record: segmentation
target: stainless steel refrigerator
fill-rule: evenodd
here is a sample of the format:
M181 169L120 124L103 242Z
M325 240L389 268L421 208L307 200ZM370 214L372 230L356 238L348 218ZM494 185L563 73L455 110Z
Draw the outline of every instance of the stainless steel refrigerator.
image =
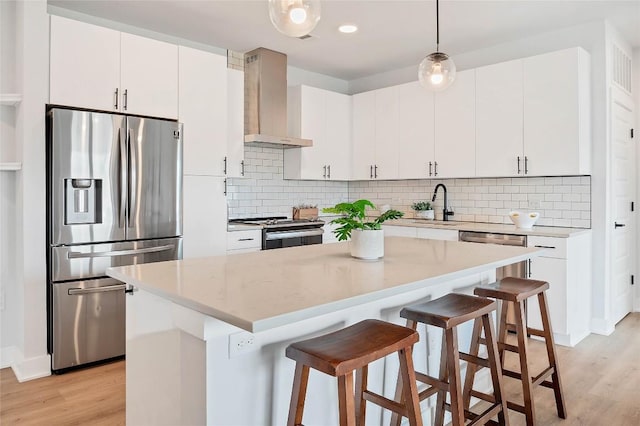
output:
M54 107L47 109L47 205L48 345L52 358L52 370L56 372L72 367L122 356L125 352L125 284L105 276L107 267L178 259L182 258L182 125L175 121Z

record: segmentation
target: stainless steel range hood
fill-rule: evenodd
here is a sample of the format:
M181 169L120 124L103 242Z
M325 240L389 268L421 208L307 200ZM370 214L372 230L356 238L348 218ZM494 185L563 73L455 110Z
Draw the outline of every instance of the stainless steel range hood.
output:
M287 58L285 54L262 48L258 48L245 54L244 59L245 65L244 70L245 128L245 144L286 148L312 147L312 140L286 136L287 132Z

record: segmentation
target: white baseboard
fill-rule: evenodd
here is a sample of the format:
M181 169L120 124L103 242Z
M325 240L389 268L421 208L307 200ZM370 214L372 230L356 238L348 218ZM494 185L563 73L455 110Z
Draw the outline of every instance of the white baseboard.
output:
M19 349L15 346L6 347L0 348L0 368L7 368L22 360L22 355Z
M608 320L600 319L591 319L591 329L592 333L594 333L607 336L611 334L615 331L615 324Z
M50 355L45 355L23 360L12 365L12 368L16 377L19 382L27 381L51 375L51 364Z

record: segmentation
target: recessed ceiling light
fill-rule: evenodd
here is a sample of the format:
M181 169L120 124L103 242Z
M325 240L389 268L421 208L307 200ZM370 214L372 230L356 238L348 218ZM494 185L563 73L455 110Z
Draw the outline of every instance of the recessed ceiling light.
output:
M340 32L348 34L356 32L358 29L358 27L354 24L342 24L344 25L340 25L338 29Z

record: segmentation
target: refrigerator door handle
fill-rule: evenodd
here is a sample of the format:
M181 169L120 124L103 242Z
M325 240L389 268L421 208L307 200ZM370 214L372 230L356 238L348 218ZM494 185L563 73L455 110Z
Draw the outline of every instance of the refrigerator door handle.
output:
M159 252L171 250L176 247L173 245L164 245L162 246L152 247L139 249L121 250L114 251L96 252L69 252L67 256L68 259L88 258L105 257L109 257L124 256Z
M120 203L118 211L118 219L119 227L124 228L126 225L125 221L126 219L125 213L126 201L126 194L124 190L125 183L127 182L127 163L126 142L122 136L122 129L118 129L118 142L120 157L119 189L120 193Z
M136 161L136 153L131 141L131 131L130 127L127 131L127 145L129 153L128 162L128 185L127 192L128 196L127 215L127 221L131 221L131 213L133 209L133 205L137 202L136 194L137 178L135 167Z
M68 289L68 295L80 295L98 293L125 290L127 285L121 284L119 285L105 286L101 287L87 288L86 289L76 288Z

